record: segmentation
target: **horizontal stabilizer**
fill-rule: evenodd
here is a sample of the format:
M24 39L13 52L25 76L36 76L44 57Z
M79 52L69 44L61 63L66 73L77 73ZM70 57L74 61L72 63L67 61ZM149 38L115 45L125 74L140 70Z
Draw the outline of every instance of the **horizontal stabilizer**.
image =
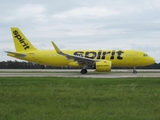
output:
M15 52L5 51L7 53L15 56L24 57L27 55L25 54Z

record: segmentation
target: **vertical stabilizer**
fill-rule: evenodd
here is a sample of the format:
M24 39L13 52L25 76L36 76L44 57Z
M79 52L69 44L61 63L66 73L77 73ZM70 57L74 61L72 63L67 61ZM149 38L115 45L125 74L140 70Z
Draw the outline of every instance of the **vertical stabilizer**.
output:
M36 49L29 41L24 35L18 28L11 28L11 30L14 42L15 46L16 52L25 51L36 50Z

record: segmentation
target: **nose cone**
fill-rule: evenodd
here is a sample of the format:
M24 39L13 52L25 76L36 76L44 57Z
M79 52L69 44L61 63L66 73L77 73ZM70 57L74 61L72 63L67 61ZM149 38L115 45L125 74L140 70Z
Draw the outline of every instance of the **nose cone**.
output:
M155 59L151 57L150 58L150 64L154 64L155 63Z

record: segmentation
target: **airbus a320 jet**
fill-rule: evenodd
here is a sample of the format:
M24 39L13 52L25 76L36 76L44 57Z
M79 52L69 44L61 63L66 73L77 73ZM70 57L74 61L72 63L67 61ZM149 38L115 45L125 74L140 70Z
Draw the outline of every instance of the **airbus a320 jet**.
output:
M80 67L82 68L80 72L83 74L87 74L87 68L92 68L99 72L110 72L112 67L133 67L133 73L137 73L136 69L134 69L138 66L146 66L155 63L155 59L150 56L149 56L144 52L136 50L60 50L53 41L52 44L55 50L40 50L36 49L24 35L18 28L11 28L11 30L13 38L16 51L14 52L8 51L4 51L8 53L7 55L12 57L31 62L36 62L34 63L52 66L65 66Z

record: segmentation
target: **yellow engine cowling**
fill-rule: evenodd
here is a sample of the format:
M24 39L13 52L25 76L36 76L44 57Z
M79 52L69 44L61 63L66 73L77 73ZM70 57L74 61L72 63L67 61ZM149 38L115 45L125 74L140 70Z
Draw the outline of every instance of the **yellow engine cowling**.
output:
M101 72L110 72L111 71L111 67L112 65L111 61L104 61L100 62L97 62L95 63L96 71Z

